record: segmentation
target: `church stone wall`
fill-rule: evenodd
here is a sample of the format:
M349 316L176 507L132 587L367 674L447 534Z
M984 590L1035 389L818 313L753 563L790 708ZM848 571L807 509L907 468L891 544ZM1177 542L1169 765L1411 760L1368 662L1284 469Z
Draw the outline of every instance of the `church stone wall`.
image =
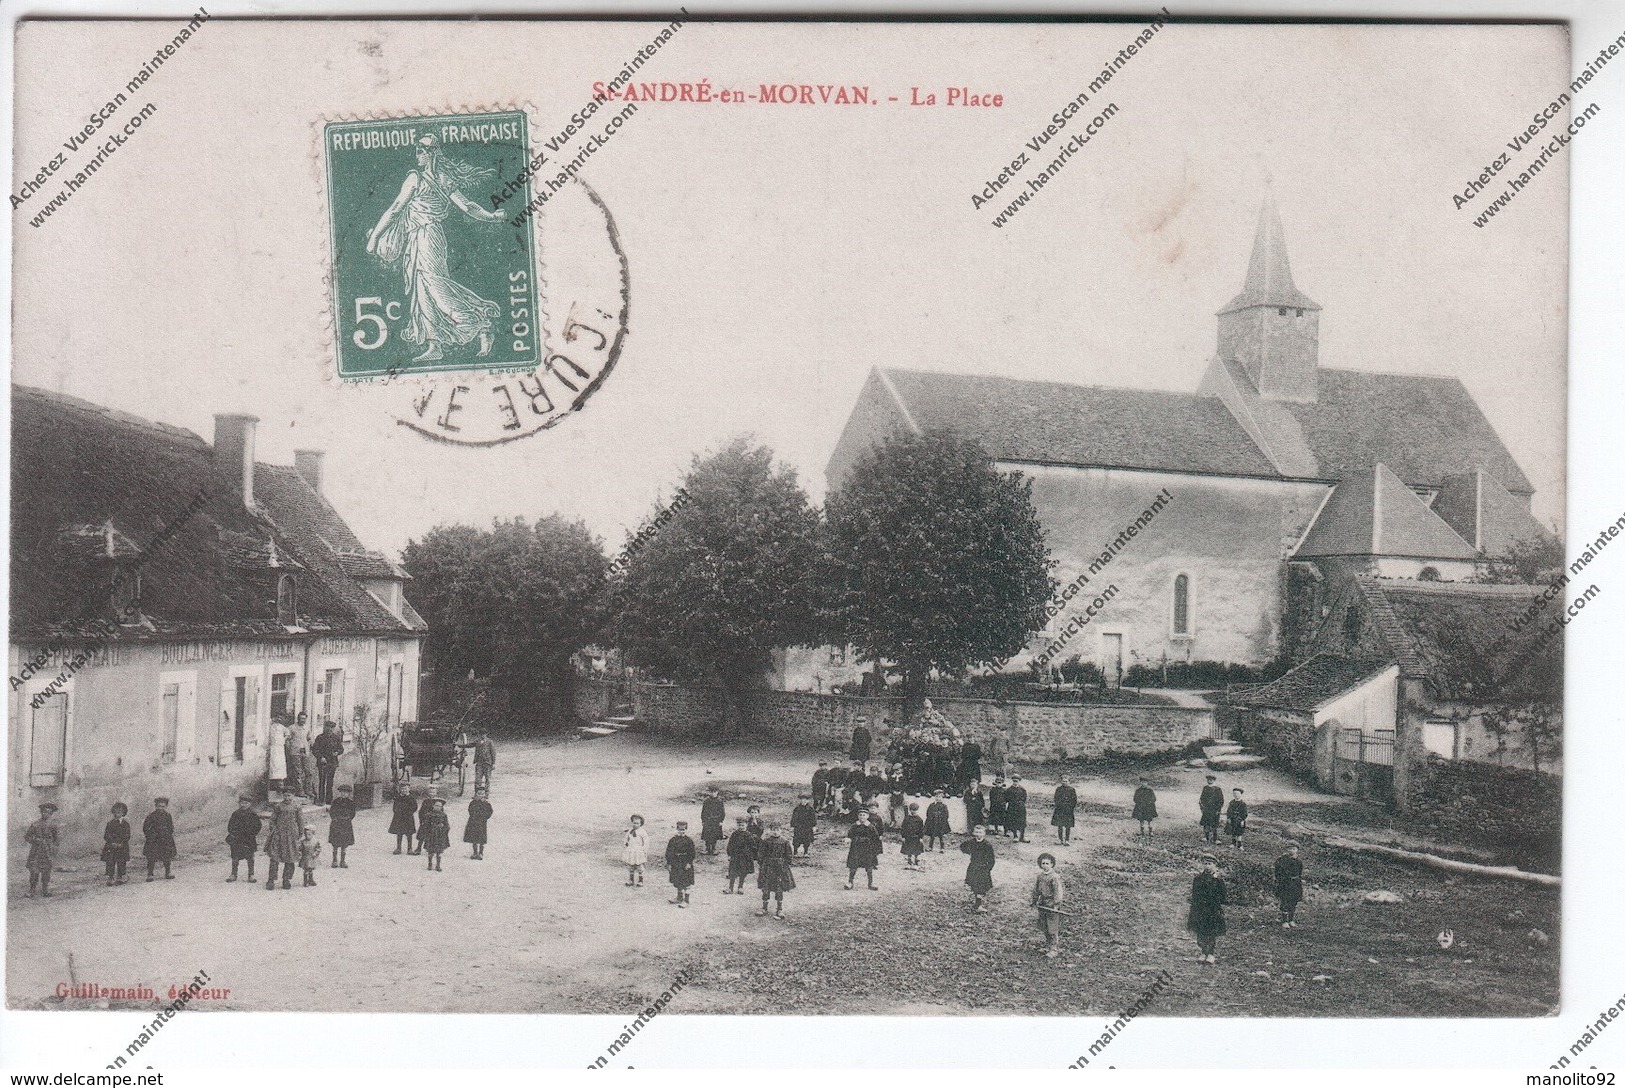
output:
M944 698L932 704L970 738L985 747L1003 730L1013 760L1035 762L1069 758L1101 758L1108 754L1149 754L1183 747L1192 741L1213 737L1215 729L1212 710L1179 707L1075 705ZM777 691L753 691L743 697L750 732L799 746L846 752L854 726L861 716L878 737L887 718L900 723L906 717L902 700ZM630 688L640 729L681 738L719 731L723 718L723 702L718 689L637 683ZM575 688L576 710L584 717L606 704L606 682L580 678Z
M1116 469L1010 466L1034 479L1033 496L1057 567L1053 573L1062 586L1088 568L1164 487L1173 498L1091 580L1069 608L1029 643L1029 651L1041 654L1077 610L1111 584L1118 590L1094 619L1054 655L1058 663L1076 654L1109 670L1107 634L1122 635L1122 668L1168 660L1212 660L1260 666L1278 655L1284 605L1285 560L1318 508L1327 487L1316 483L1242 479ZM1174 583L1181 572L1189 578L1190 635L1184 638L1173 632Z

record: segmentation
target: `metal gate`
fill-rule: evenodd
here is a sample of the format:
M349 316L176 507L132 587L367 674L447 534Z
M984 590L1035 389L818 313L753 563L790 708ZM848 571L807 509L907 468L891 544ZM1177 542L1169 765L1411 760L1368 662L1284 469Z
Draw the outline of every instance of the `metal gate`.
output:
M1394 730L1380 730L1367 734L1356 728L1343 728L1338 732L1334 754L1333 773L1334 787L1337 793L1386 804L1393 801L1393 772Z

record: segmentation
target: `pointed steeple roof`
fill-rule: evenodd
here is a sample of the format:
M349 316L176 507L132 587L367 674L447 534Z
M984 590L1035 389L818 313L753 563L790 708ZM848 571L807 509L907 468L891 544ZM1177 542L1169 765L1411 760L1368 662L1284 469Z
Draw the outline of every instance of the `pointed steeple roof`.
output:
M1380 463L1370 469L1341 481L1334 489L1294 554L1296 558L1343 556L1401 556L1414 558L1475 559L1478 553L1391 471Z
M1243 290L1220 313L1260 306L1285 307L1320 310L1319 305L1300 292L1293 283L1281 219L1273 198L1267 198L1261 208L1248 271Z

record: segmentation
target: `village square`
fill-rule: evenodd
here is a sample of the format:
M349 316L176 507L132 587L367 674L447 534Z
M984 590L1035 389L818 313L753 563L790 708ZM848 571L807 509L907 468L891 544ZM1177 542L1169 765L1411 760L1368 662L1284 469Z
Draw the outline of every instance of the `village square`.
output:
M19 1009L142 1007L198 971L210 979L202 1009L636 1013L683 978L672 1012L1116 1014L1156 985L1152 1016L1548 1016L1556 1011L1560 941L1562 713L1563 542L1531 512L1533 486L1460 379L1323 367L1318 303L1295 284L1279 210L1263 202L1238 294L1217 313L1217 347L1193 393L1175 393L874 366L829 457L822 508L765 444L720 435L618 546L568 515L520 510L488 527L428 522L396 558L366 545L329 498L325 453L301 448L289 466L259 460L255 415L216 414L213 439L58 393L15 385L7 1001Z

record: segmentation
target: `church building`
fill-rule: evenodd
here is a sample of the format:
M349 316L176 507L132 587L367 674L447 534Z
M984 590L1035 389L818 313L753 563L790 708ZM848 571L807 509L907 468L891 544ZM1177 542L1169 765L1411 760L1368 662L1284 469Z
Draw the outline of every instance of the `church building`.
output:
M856 463L886 436L943 428L980 441L1001 468L1028 476L1061 586L1085 577L1084 589L1027 646L1028 659L1094 661L1113 682L1135 663L1214 661L1260 666L1291 653L1310 636L1346 584L1358 577L1461 580L1512 541L1545 532L1529 511L1533 487L1458 378L1323 367L1318 359L1321 306L1294 283L1279 213L1265 203L1240 293L1218 311L1216 348L1194 393L1067 384L876 366L860 393L827 467L828 489L837 492ZM1086 605L1094 611L1082 627L1072 622Z

